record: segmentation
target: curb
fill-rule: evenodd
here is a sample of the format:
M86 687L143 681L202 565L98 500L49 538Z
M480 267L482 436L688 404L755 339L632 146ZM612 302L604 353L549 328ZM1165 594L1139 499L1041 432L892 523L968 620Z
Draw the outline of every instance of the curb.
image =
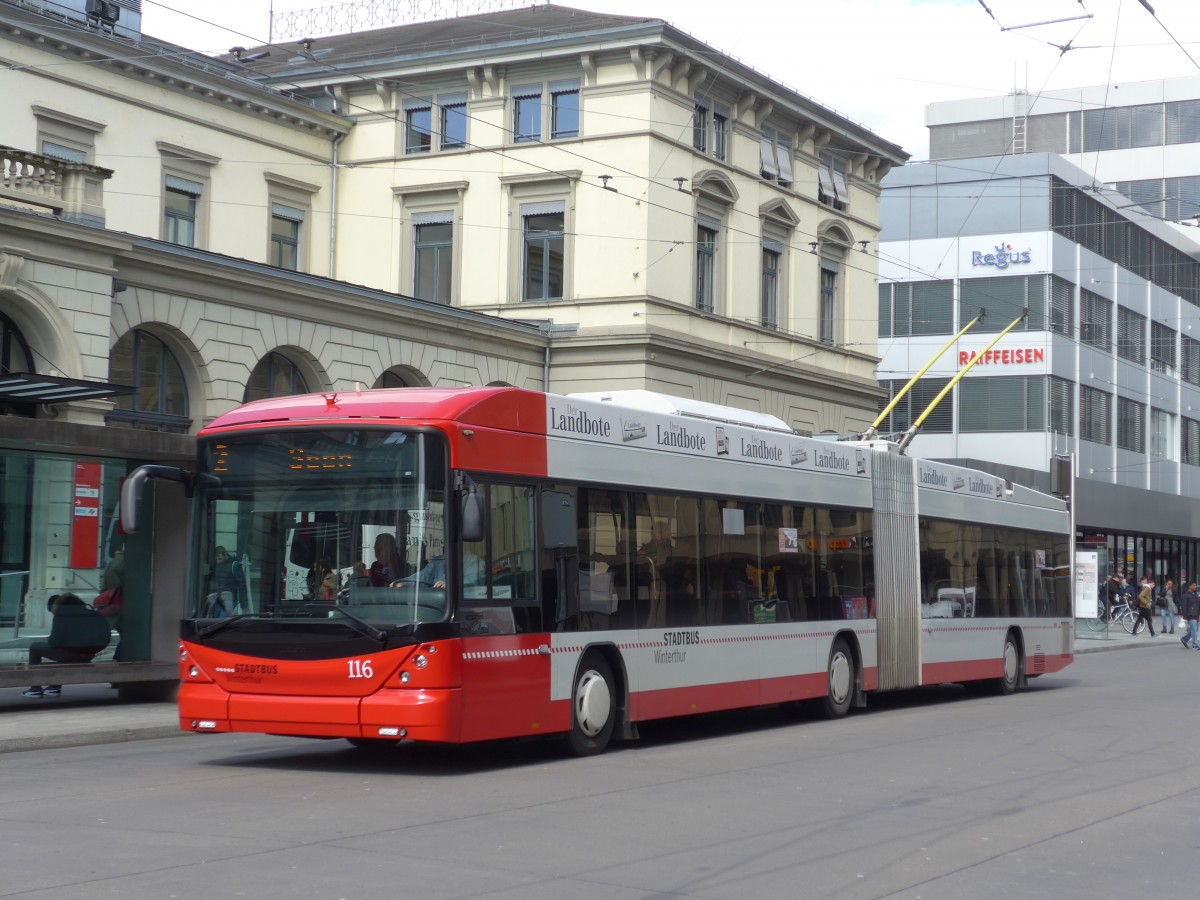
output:
M38 735L4 740L0 740L0 754L18 752L129 742L134 741L186 736L187 732L182 731L177 724L97 731Z

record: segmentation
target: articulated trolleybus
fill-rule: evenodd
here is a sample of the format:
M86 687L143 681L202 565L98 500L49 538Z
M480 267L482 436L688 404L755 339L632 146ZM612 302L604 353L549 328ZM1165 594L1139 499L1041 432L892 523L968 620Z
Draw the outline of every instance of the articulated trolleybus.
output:
M1070 564L1071 527L1065 502L976 471L909 458L886 441L840 442L801 437L772 416L640 391L558 396L511 388L381 390L286 397L252 403L221 417L200 433L198 471L143 466L127 479L122 506L131 529L146 477L182 480L195 494L189 611L181 626L179 713L183 730L344 738L362 748L407 741L464 742L558 733L577 754L599 753L613 737L632 738L645 720L811 699L833 718L865 704L867 693L949 682L979 682L1006 694L1072 661L1071 601L1058 572ZM218 546L234 561L214 565Z

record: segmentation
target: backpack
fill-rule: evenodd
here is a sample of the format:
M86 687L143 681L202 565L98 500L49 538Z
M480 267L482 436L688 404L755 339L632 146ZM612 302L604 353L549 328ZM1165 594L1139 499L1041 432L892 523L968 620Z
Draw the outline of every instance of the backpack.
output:
M100 593L93 602L92 608L107 619L114 620L120 616L122 609L122 593L119 587Z

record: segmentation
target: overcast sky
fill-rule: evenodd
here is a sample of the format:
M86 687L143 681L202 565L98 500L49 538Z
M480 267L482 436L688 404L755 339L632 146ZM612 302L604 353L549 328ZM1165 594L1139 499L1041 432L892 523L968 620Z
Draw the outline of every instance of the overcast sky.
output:
M659 17L904 147L916 159L928 158L924 105L930 102L1009 93L1016 87L1035 95L1044 90L1200 75L1200 0L739 0L733 3L710 0L560 0L560 4L593 11ZM207 53L225 53L230 47L266 44L271 33L271 15L346 3L321 0L170 0L143 0L143 33ZM389 0L394 7L452 7L453 0ZM478 8L480 0L464 0L463 9Z

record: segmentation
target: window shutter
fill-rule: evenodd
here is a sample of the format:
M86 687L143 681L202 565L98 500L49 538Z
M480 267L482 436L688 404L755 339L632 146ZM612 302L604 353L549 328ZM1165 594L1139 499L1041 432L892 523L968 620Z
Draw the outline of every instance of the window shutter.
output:
M787 184L791 184L793 180L792 155L790 142L780 138L778 145L777 161L778 163L778 178L781 183Z
M837 198L830 169L824 165L819 165L818 170L819 185L821 192L828 201L834 202Z
M203 190L203 184L171 175L167 175L165 181L167 189L187 194L194 197L198 197L202 196Z
M523 204L520 206L520 213L522 217L536 216L541 215L565 214L565 201L560 200Z
M416 213L411 217L411 224L415 226L437 224L453 224L453 212L449 210L445 211Z
M774 142L765 136L760 139L760 169L764 177L775 178L778 176L778 169L776 165Z
M910 285L912 292L911 333L915 335L942 334L954 332L953 311L953 281L946 281L914 282ZM961 324L966 324L967 319Z
M271 207L271 216L296 222L303 222L305 217L304 211L280 204L273 203Z

